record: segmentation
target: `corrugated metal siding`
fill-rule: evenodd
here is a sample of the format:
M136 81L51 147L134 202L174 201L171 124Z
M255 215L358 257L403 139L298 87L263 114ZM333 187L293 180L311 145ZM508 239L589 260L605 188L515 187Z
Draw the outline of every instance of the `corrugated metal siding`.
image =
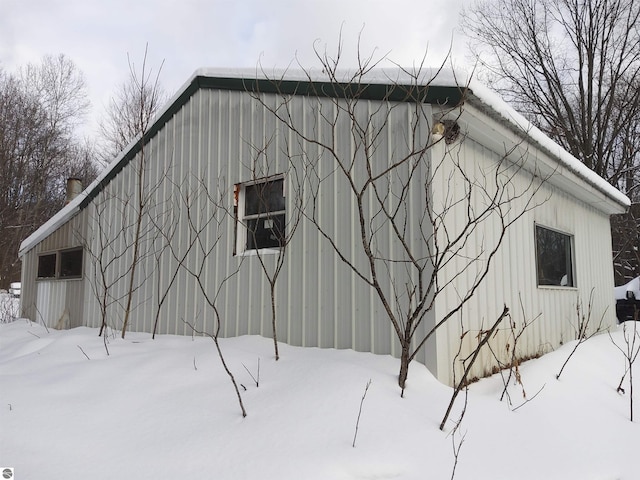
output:
M22 259L22 282L21 307L23 316L35 321L45 320L48 326L54 326L66 309L69 321L64 326L73 328L84 324L85 282L80 279L60 280L36 280L39 254L75 247L83 246L83 242L85 223L85 214L81 212L55 231L24 255ZM86 277L86 269L89 263L86 250L83 259L83 267Z
M66 327L63 317L66 309L65 303L66 297L67 285L67 281L40 281L37 285L37 292L36 321L41 322L50 327L55 327L59 324Z
M23 256L21 270L21 291L20 302L21 316L35 321L36 315L36 305L37 291L36 286L37 264L37 255L34 248L32 250Z
M294 156L301 153L297 138L277 124L277 119L249 95L239 92L200 90L167 123L145 148L149 167L147 175L149 185L158 185L155 202L168 201L167 210L180 214L174 244L185 245L190 235L178 195L197 188L200 180L215 197L219 185L224 191L223 202L230 210L234 183L252 180L252 170L259 172L258 177L287 172L289 160L283 152L288 149ZM303 221L287 250L287 257L276 287L278 339L294 345L345 348L399 355L397 341L375 294L342 263L310 222ZM222 219L219 230L211 225L206 234L210 243L220 236L217 246L207 259L204 268L209 293L213 295L223 282L217 297L217 306L221 315L221 336L233 336L247 334L272 335L269 285L256 256L232 256L235 239L232 216L218 212ZM306 145L304 154L319 157L317 174L324 177L318 208L320 222L359 264L365 264L359 256L357 223L345 212L356 208L347 185L334 171L334 163L314 146ZM123 170L89 208L88 238L97 250L100 226L109 238L123 230L113 248L118 254L126 252L131 233L121 218L135 216L133 209L138 158ZM214 332L216 321L210 308L206 305L194 279L181 270L162 309L158 332L163 333L192 334L187 322L208 333ZM175 268L175 261L165 254L158 263L151 254L139 265L131 330L150 331L158 302L157 281L165 289ZM331 133L321 114L337 112L330 99L296 97L290 102L292 118L305 134L329 137ZM402 104L394 112L392 121L380 145L375 162L387 163L399 142L404 145L411 116L411 104ZM111 293L114 299L109 311L110 322L114 328L121 328L123 299L126 293L126 282L122 279L113 284ZM354 147L347 120L341 118L336 148L345 155L352 155ZM96 299L88 299L87 324L97 327L101 323ZM125 270L130 257L124 255L110 272L112 281ZM378 108L378 104L361 102L358 113L367 119ZM379 249L392 251L391 233L389 229L378 239ZM206 218L215 215L214 206L200 198L196 207L207 211ZM411 194L419 212L424 204L424 194L417 190ZM273 107L279 101L275 95L264 95L262 100ZM265 262L271 269L277 257L264 254ZM288 175L287 192L293 192L293 175ZM190 266L197 267L204 259L193 257ZM288 212L292 211L293 198L288 194ZM267 143L268 147L261 156L256 151ZM105 211L97 214L95 205L104 205ZM239 274L227 279L239 267ZM430 131L426 125L422 130L425 135Z
M533 322L518 341L518 357L525 357L547 352L568 341L575 339L575 327L577 323L576 304L579 300L586 311L593 289L591 325L597 325L604 314L604 326L612 325L615 321L612 287L611 241L608 216L565 194L548 183L544 183L536 196L540 206L527 213L509 229L484 283L456 321L450 322L438 332L438 376L442 381L453 383L452 360L459 347L463 329L469 333L464 337L460 358L466 358L477 345L479 331L487 328L498 318L504 304L508 306L517 331L525 320ZM535 223L573 235L576 288L538 287L536 274ZM466 166L467 173L479 168L489 171L501 156L484 148L469 137L454 146L449 152ZM472 371L472 376L483 376L497 365L494 354L505 362L514 343L506 321L491 342L491 349L485 348ZM460 270L466 259L476 255L481 241L486 245L494 244L500 229L490 222L482 227L475 238L443 274L443 278L449 278ZM458 292L448 289L438 303L437 319L456 302ZM527 186L530 176L518 174L513 183L515 190L522 192ZM464 215L451 215L451 229L461 228ZM472 282L472 271L455 287L461 291ZM538 153L532 150L528 153L528 165L535 164ZM514 212L523 211L523 199L514 202ZM460 185L448 182L446 185L456 185L450 193L461 196ZM462 374L462 363L456 361L456 379ZM445 193L443 189L439 194L441 199ZM438 185L445 185L444 178Z
M230 211L234 183L252 180L252 170L263 176L288 172L289 160L283 151L317 161L317 175L323 179L318 206L318 221L359 266L366 261L359 253L354 200L326 152L306 143L302 152L296 138L278 124L274 116L247 93L200 89L145 146L147 192L152 195L150 215L168 231L175 225L174 246L185 246L190 238L183 196L189 193L201 220L219 218L204 231L207 245L218 242L208 259L196 254L188 261L191 269L203 265L208 294L216 298L222 336L272 333L268 283L256 256L232 256L235 239L232 217L196 194L202 185ZM584 301L595 287L593 309L596 313L613 306L608 218L546 185L539 193L540 199L552 195L544 206L527 214L510 229L484 285L463 311L438 332L416 358L436 370L441 381L452 382L452 361L458 349L462 327L471 332L464 338L466 353L474 347L477 331L492 324L506 302L517 324L521 324L520 300L528 320L542 314L519 344L523 355L551 349L570 338L577 297ZM310 222L303 220L286 252L286 261L277 284L276 298L278 339L294 345L345 348L399 356L399 343L375 293L346 267ZM140 155L137 156L79 216L24 257L25 279L35 269L34 262L42 249L72 246L73 222L87 222L81 236L95 254L105 253L105 260L114 260L108 270L109 297L108 322L114 329L122 326L127 291ZM143 255L134 280L135 291L130 329L151 332L161 293L168 287L177 264L166 249L162 254L156 247L163 243L145 217ZM534 222L575 235L576 289L537 288L535 274ZM190 324L205 332L213 333L218 323L192 276L180 269L159 315L159 333L192 334ZM294 123L310 137L332 138L326 119L337 113L331 100L296 96L289 100ZM406 145L413 105L396 106L375 155L374 162L385 165ZM101 321L95 262L85 263L84 292L68 285L76 300L69 305L83 309L86 325L100 327ZM500 156L468 138L449 149L469 173L485 170ZM499 233L487 224L441 275L451 279L482 242L494 242ZM338 118L336 148L342 155L352 155L356 149L346 118ZM441 201L449 193L462 194L462 184L451 183L445 168L432 186L434 201ZM422 327L423 335L448 306L457 304L458 294L452 287L444 293ZM426 196L422 185L409 192L408 218L417 220L424 211ZM389 229L383 229L376 240L379 250L401 255ZM390 267L391 278L400 284L415 280L396 264ZM380 103L360 102L357 114L363 118L374 115ZM494 366L494 359L485 352L474 373L480 375ZM494 351L503 351L510 333L504 330L494 340ZM35 280L32 287L25 288L23 302L35 302ZM473 271L467 271L456 287L459 291L472 280ZM433 166L444 153L443 143L431 152ZM261 100L274 108L279 100L275 95L262 95ZM424 238L414 229L415 248L424 248ZM526 178L516 176L515 189L526 189ZM426 124L418 131L423 142L431 130ZM272 269L276 256L263 255L264 262ZM461 215L452 215L451 226L459 229ZM287 176L287 192L293 192L292 174ZM315 182L308 179L305 188L310 189ZM46 302L45 286L39 302ZM288 196L288 213L292 207L292 197ZM268 144L262 155L256 151ZM427 175L427 164L419 174Z

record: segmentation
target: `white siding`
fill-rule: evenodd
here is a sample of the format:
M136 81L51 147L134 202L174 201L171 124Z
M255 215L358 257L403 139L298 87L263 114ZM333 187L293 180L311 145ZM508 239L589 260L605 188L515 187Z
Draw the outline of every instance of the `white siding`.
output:
M37 283L37 304L36 317L38 321L49 327L54 327L59 324L66 327L64 319L66 307L65 305L67 281L41 281Z
M518 342L518 357L526 357L550 351L565 342L575 339L575 327L577 323L576 304L579 300L586 312L592 290L592 326L597 325L603 317L605 328L615 322L615 311L612 292L613 280L609 216L561 192L549 179L542 184L533 200L540 205L525 214L509 228L487 277L475 296L464 308L462 314L438 332L438 378L452 384L452 363L456 364L456 379L460 378L463 368L460 360L453 362L463 330L468 332L464 339L460 359L468 357L478 343L478 334L492 325L506 304L518 331L525 320L533 322ZM575 288L538 286L536 274L535 232L534 227L536 223L565 233L573 237ZM467 173L482 169L488 172L503 156L488 150L469 137L448 149L448 154L460 161ZM504 321L498 333L491 341L491 350L485 347L470 376L480 376L490 373L497 363L493 353L504 363L513 344L508 321ZM469 244L442 274L443 280L457 274L468 259L478 255L481 242L485 247L495 244L501 227L495 222L487 222ZM455 288L448 288L438 302L436 319L440 318L455 304L460 293L472 284L473 271L457 281ZM442 187L437 198L443 198L448 193L459 199L463 194L460 182L444 182L445 171L441 180L434 188ZM513 179L514 192L524 192L531 181L531 173L523 172ZM456 212L447 219L451 232L464 226L464 215ZM527 165L533 166L543 158L542 153L530 147L525 153ZM525 199L532 196L527 196L514 202L511 214L523 211ZM563 183L556 171L553 183ZM445 154L444 148L440 147L440 156ZM481 208L481 204L475 203L474 208Z

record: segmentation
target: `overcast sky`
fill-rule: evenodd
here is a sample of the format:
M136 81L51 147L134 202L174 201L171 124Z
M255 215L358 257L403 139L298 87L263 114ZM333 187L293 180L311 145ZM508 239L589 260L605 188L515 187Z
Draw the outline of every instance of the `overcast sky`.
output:
M381 55L388 52L391 59L400 64L409 66L421 60L427 50L427 65L434 65L443 60L453 40L454 60L458 66L464 65L464 39L457 33L460 8L470 0L272 0L268 2L257 0L232 1L210 0L0 0L0 66L11 73L29 62L37 63L46 54L66 54L84 74L93 106L92 119L100 116L117 87L128 78L128 54L136 66L142 62L145 47L148 43L148 64L157 69L164 60L160 79L167 93L172 94L200 67L255 67L260 62L264 68L286 67L296 58L304 66L317 66L313 52L314 44L334 51L342 28L346 67L354 63L357 37L361 29L361 51L368 55L375 50Z

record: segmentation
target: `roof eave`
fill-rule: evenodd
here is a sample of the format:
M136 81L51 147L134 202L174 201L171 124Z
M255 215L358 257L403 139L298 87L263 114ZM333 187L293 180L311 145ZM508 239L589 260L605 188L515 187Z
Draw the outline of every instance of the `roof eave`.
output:
M486 114L519 136L527 138L529 143L556 161L560 169L569 172L600 194L600 198L587 202L596 208L609 214L625 213L631 204L630 199L616 188L590 169L579 160L550 138L499 97L496 93L484 87L473 84L468 93L466 101Z

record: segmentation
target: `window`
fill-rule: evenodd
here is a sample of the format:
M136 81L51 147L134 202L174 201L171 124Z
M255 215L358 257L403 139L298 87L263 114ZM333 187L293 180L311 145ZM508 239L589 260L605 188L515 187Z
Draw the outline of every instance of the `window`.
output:
M285 233L285 194L283 177L246 184L238 184L235 191L237 224L236 235L236 253L242 253L247 251L271 248L279 248L284 245Z
M572 250L572 237L568 235L536 225L535 229L536 241L537 267L538 285L543 285L569 287L575 286L573 269Z
M40 255L38 259L38 263L37 278L55 278L56 270L56 266L57 256L55 252L50 254Z
M83 266L83 252L82 248L75 248L46 254L40 255L38 259L37 279L62 279L81 278Z
M73 249L59 252L60 258L60 265L59 278L78 278L82 276L82 271L83 253L82 249Z

